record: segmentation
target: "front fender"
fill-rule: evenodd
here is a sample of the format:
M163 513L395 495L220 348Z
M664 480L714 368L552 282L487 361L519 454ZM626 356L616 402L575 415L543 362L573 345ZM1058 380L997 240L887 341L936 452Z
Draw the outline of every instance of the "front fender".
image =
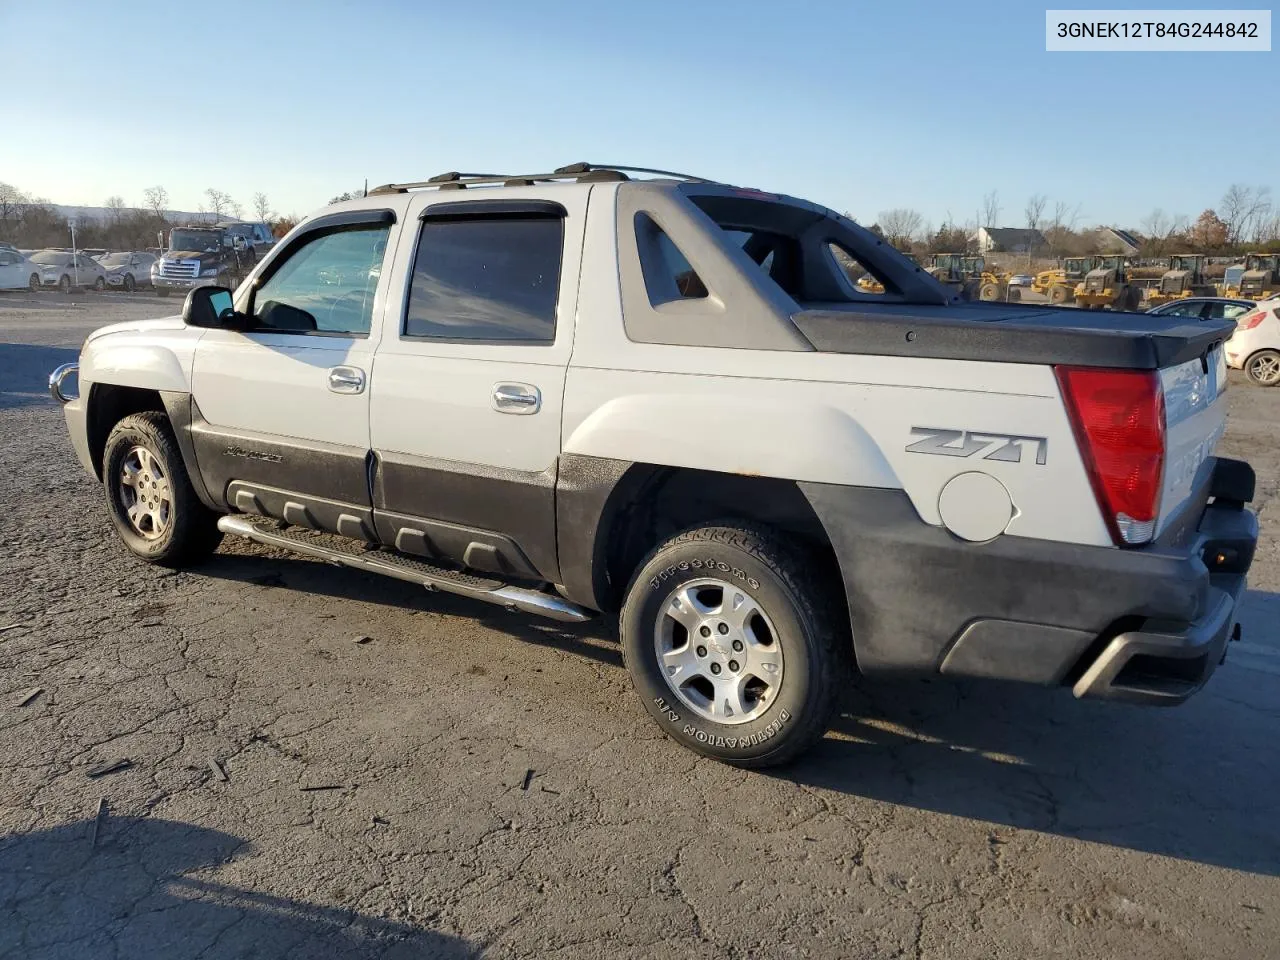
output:
M112 342L112 337L100 342L87 344L81 359L80 380L82 384L97 383L162 391L190 392L189 355L185 364L169 346L142 343Z
M754 400L704 395L638 394L613 398L595 409L572 430L564 445L564 452L618 460L810 482L900 489L903 485L871 436L849 414L824 404L799 400Z

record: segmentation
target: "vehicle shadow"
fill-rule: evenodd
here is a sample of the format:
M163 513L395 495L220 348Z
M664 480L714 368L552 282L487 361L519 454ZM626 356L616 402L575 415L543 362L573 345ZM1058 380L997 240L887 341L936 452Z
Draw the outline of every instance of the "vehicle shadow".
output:
M361 915L357 910L318 906L217 882L217 867L251 851L247 842L229 834L186 823L145 818L107 816L98 824L88 820L0 840L0 955L46 960L107 956L129 957L135 960L168 960L175 957L231 958L256 957L336 958L351 960L369 957L459 958L476 956L479 950L460 939L405 924Z
M506 610L483 602L440 592L430 593L418 585L356 570L336 568L326 563L297 557L219 553L199 568L199 574L261 586L276 587L418 611L444 613L468 618L484 626L507 634L524 643L548 647L589 658L610 666L622 667L622 656L616 644L616 631L611 621L602 619L581 624L565 623Z
M1232 653L1205 689L1183 706L1170 710L1073 699L1069 691L941 678L888 682L861 680L824 743L780 776L794 782L908 807L1267 875L1280 875L1280 769L1273 761L1280 732L1280 648L1273 625L1280 595L1251 590L1242 610L1246 639L1252 628L1269 642L1240 645L1260 653Z
M1251 590L1243 607L1244 636L1267 637L1276 673L1259 672L1228 663L1195 698L1174 711L1074 699L1069 691L944 677L914 680L857 680L827 738L802 760L769 776L895 805L974 819L999 827L1024 828L1134 850L1271 875L1280 875L1280 770L1271 760L1280 732L1280 642L1275 631L1280 595ZM543 621L458 597L429 593L406 583L303 559L219 554L200 573L341 598L461 615L521 640L622 667L613 623L605 618L579 626Z
M77 361L79 350L72 348L13 343L0 343L0 410L33 405L54 404L48 389L48 375L60 364ZM64 386L66 390L74 392L74 379L68 379Z

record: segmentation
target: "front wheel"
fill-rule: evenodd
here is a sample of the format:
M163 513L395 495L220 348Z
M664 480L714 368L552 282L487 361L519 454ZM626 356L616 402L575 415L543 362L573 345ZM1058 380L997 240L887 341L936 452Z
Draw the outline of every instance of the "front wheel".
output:
M101 275L94 280L93 289L97 292L102 292L105 288L106 285L105 280Z
M646 708L671 738L694 751L742 767L767 767L789 761L824 736L847 665L848 635L826 582L814 582L814 563L803 563L772 534L755 527L709 526L687 531L659 546L642 565L631 584L619 621L624 661Z
M29 282L28 287L30 292L37 292L40 290L41 284L40 278L38 274L33 273L29 278Z
M71 281L69 276L64 275L60 278L59 285L59 290L64 294L70 293L71 289Z
M1271 387L1280 384L1280 351L1267 349L1260 351L1250 356L1244 365L1244 369L1249 379L1257 385Z
M149 562L180 568L200 562L215 550L222 536L216 525L217 516L200 502L191 484L168 418L158 412L146 412L128 416L116 424L108 437L103 457L103 481L111 518L123 543L136 555Z
M123 287L126 292L131 293L136 289L136 283L132 275L133 274L126 274L123 281Z

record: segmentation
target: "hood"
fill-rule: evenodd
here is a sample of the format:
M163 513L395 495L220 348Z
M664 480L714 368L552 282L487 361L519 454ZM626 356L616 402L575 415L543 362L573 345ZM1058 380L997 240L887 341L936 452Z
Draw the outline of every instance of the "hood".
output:
M222 255L220 251L168 251L163 255L163 259L168 260L190 260L213 259L218 258Z
M102 327L92 332L86 339L86 343L96 340L108 335L127 333L145 333L161 331L176 331L184 328L183 318L179 315L169 317L135 321L127 321Z

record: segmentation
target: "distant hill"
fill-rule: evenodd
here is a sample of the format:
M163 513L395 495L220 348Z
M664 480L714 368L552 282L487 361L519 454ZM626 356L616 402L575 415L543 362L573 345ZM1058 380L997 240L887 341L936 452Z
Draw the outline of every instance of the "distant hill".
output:
M55 204L49 204L60 216L69 218L74 217L79 221L91 220L101 222L109 221L110 212L109 208L97 206L78 206ZM165 211L165 218L173 222L196 222L204 220L212 221L216 219L213 214L207 213L176 211ZM232 220L236 218L226 215L222 219Z

